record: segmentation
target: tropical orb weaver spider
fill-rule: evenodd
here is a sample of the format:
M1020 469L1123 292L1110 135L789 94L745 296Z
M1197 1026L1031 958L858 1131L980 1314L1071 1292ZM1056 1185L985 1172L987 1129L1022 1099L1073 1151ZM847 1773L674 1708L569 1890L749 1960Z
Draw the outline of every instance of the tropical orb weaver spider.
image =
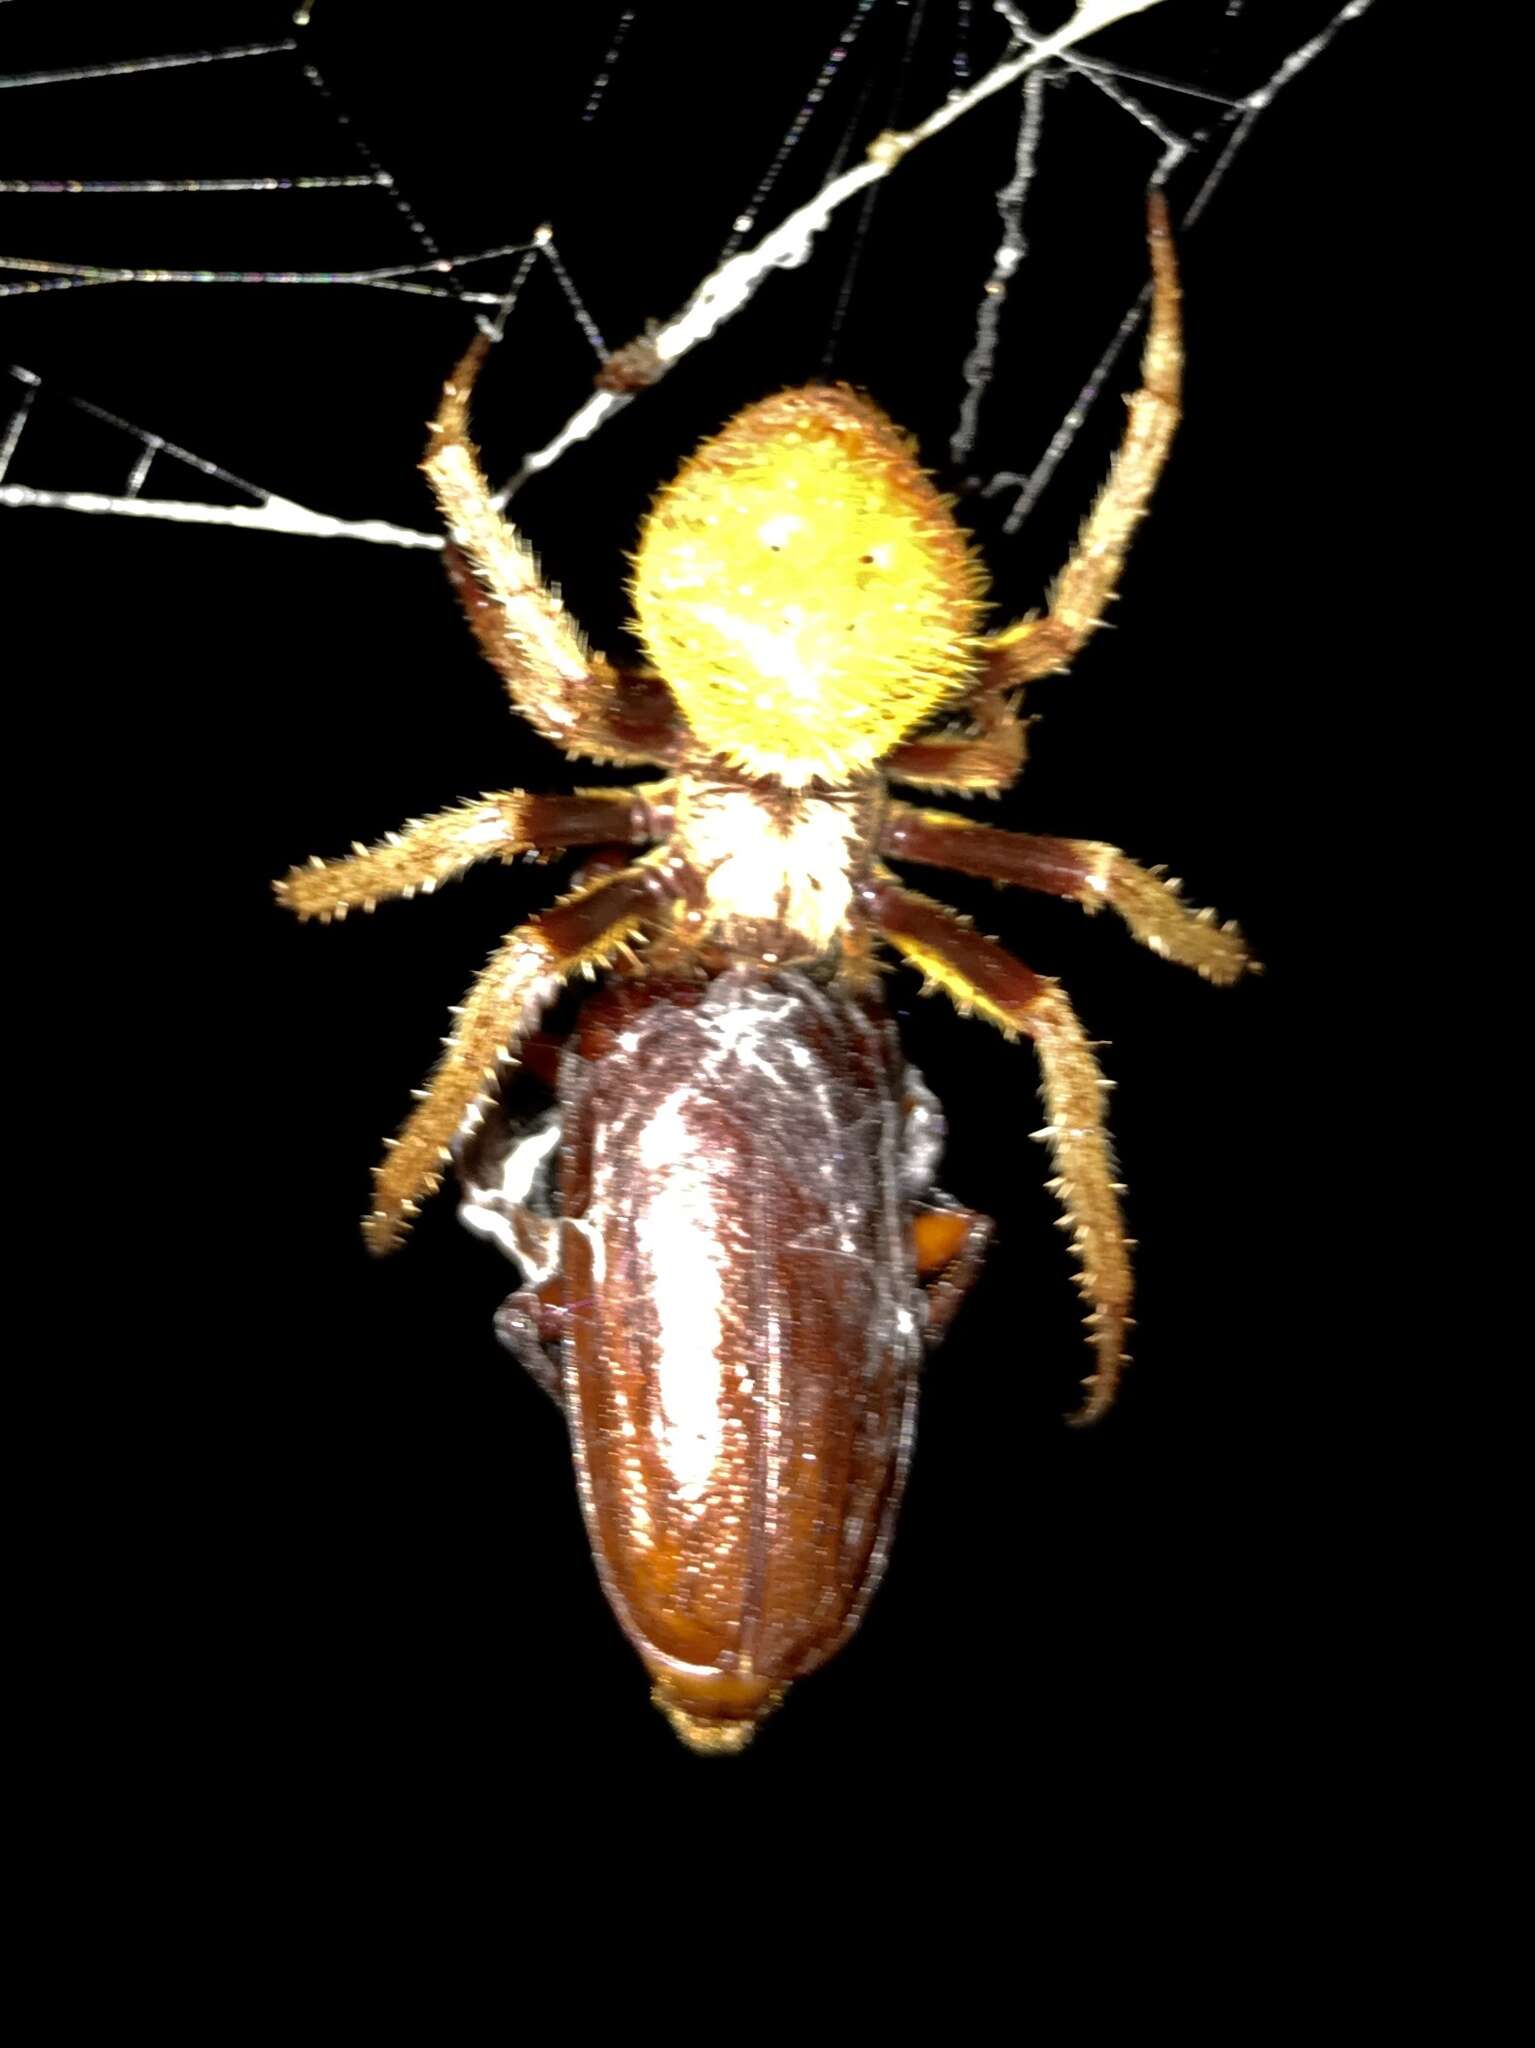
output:
M695 454L651 506L636 555L633 596L651 668L624 672L590 651L516 531L497 514L467 435L467 402L486 344L475 343L446 387L424 464L450 532L449 568L480 643L524 717L572 756L665 768L663 781L545 798L507 791L417 822L356 857L294 869L277 892L298 915L328 918L435 887L482 859L580 846L650 848L606 869L508 937L458 1011L441 1063L378 1170L367 1242L388 1252L456 1157L468 1222L512 1254L525 1279L497 1319L502 1338L564 1404L593 1551L610 1601L650 1671L658 1704L693 1748L738 1750L786 1688L846 1640L878 1582L910 1449L919 1356L940 1334L977 1264L991 1225L933 1190L942 1121L921 1080L903 1066L879 1000L873 948L882 939L966 1009L1036 1044L1060 1200L1073 1238L1095 1361L1079 1420L1103 1413L1122 1369L1132 1283L1095 1058L1065 994L942 906L901 886L884 861L926 863L1115 909L1153 950L1228 984L1250 964L1242 939L1108 845L1008 832L892 799L889 781L935 790L1000 792L1024 763L1018 689L1068 664L1101 620L1178 421L1181 357L1177 272L1164 202L1149 209L1154 294L1141 374L1120 452L1043 617L982 634L982 572L948 507L883 413L843 386L789 390L747 408ZM498 1076L570 977L603 968L613 985L587 1004L561 1060L558 1113L530 1132L514 1133L494 1104Z

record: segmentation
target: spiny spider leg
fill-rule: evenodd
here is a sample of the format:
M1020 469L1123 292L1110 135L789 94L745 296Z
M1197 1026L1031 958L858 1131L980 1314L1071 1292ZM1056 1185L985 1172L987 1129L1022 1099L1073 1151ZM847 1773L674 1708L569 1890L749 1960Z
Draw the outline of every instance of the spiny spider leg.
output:
M498 513L468 434L468 399L490 343L482 335L472 344L446 385L423 464L451 537L445 562L483 652L504 679L517 710L543 735L572 755L625 764L669 763L676 755L685 732L665 683L651 673L624 675L591 649L554 591L542 581L534 555L515 528Z
M578 791L568 795L534 796L518 791L488 793L472 803L416 820L369 849L355 844L353 856L326 863L315 857L273 885L279 902L302 918L344 918L349 909L373 910L380 900L430 893L483 859L511 860L525 852L553 853L579 845L646 845L663 836L653 806L665 797L667 784L641 788Z
M1148 329L1142 359L1142 385L1129 400L1126 431L1108 478L1055 585L1045 617L1020 622L982 643L986 665L976 693L1009 689L1066 667L1098 625L1115 592L1131 537L1146 512L1180 417L1183 355L1177 265L1165 197L1155 189L1148 196L1148 225L1153 287Z
M1124 1343L1133 1289L1114 1161L1104 1118L1106 1083L1068 999L1057 983L1038 975L949 910L882 877L864 885L864 907L884 938L965 1012L976 1011L1011 1036L1024 1032L1033 1039L1039 1056L1048 1122L1041 1133L1051 1144L1057 1177L1054 1183L1080 1266L1078 1284L1090 1307L1087 1319L1097 1363L1073 1422L1092 1422L1110 1406L1125 1359Z
M375 1173L375 1207L363 1226L370 1249L383 1254L397 1247L422 1201L440 1185L451 1141L478 1102L495 1088L499 1064L514 1057L517 1040L533 1029L566 980L575 972L600 968L641 925L654 920L668 887L656 868L641 862L566 898L512 933L495 954L458 1011L442 1057L419 1101Z
M998 698L981 696L966 707L979 729L974 735L937 733L912 739L895 748L882 764L889 778L907 785L938 791L999 793L1017 779L1026 761L1026 724L1014 705Z
M1106 482L1051 595L1047 615L1022 621L978 643L979 673L953 711L972 720L976 732L919 734L891 752L884 767L892 780L927 789L998 793L1016 779L1025 758L1025 724L1008 692L1068 666L1097 625L1115 593L1132 534L1147 510L1179 420L1183 358L1177 266L1165 198L1155 189L1148 197L1148 231L1154 287L1139 390L1128 400L1127 428Z
M1142 868L1108 844L1015 832L896 802L887 808L879 850L892 858L934 865L1075 900L1092 912L1107 904L1119 913L1138 940L1163 957L1191 968L1217 985L1229 985L1254 964L1236 924L1216 925L1213 911L1191 909L1177 896L1178 885Z

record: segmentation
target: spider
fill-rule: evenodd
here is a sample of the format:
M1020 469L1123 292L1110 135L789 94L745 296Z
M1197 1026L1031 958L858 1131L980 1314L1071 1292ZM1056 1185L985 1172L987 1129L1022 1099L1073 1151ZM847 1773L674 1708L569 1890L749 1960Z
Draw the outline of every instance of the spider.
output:
M446 386L423 464L450 534L446 563L477 639L523 717L572 757L663 769L663 780L552 797L505 790L408 825L375 847L292 870L276 890L298 916L327 919L434 888L481 860L584 847L610 850L567 896L508 936L457 1012L442 1060L380 1166L365 1238L376 1253L394 1249L457 1151L471 1201L500 1213L539 1291L514 1297L506 1337L542 1374L540 1341L563 1330L549 1221L529 1206L533 1167L463 1156L492 1107L500 1076L570 978L610 970L617 992L585 1038L630 1061L619 1096L647 1105L634 1130L571 1081L566 1120L618 1132L652 1178L638 1200L668 1224L673 1251L713 1218L694 1267L671 1283L696 1320L713 1258L741 1263L746 1229L718 1222L728 1198L697 1181L699 1138L640 1042L647 1003L664 1008L676 1044L702 1031L689 1073L715 1072L726 1050L829 1075L822 1096L855 1105L882 1089L913 1129L923 1121L919 1081L889 1081L862 1019L876 1015L881 942L957 1003L1037 1050L1058 1193L1077 1259L1094 1362L1077 1420L1103 1414L1122 1371L1133 1286L1097 1062L1065 993L950 910L897 881L887 861L947 868L1117 911L1140 942L1224 985L1252 965L1241 936L1110 845L1007 831L893 798L891 782L926 791L1001 793L1025 764L1022 686L1067 667L1102 621L1179 420L1182 357L1178 278L1165 201L1155 192L1148 207L1153 304L1122 447L1042 616L983 632L983 569L906 440L870 400L842 385L790 389L748 407L703 445L653 501L638 542L631 593L649 666L624 670L590 649L518 533L495 509L468 434L468 402L489 343L476 339ZM877 1574L910 1428L891 1433L887 1474L848 1522L859 1554L838 1601L816 1580L805 1601L835 1609L810 1649L755 1672L736 1632L727 1651L664 1647L634 1619L635 1578L606 1551L609 1595L629 1618L675 1728L697 1748L735 1748L784 1687L851 1628ZM945 1322L989 1225L965 1211L910 1203L900 1282L942 1270L953 1284L928 1321ZM596 1449L577 1443L595 1550L602 1516ZM588 1293L614 1272L566 1224L566 1258L583 1257ZM658 1570L650 1509L640 1502L624 1537ZM614 1441L636 1426L622 1402L603 1425ZM676 1499L700 1498L674 1459L667 1483ZM673 1620L687 1604L670 1579L662 1604Z

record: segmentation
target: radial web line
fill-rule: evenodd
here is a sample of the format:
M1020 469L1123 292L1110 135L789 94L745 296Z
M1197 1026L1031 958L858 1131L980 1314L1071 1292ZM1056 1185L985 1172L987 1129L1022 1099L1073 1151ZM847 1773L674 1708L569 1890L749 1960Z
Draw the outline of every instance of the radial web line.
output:
M43 86L138 75L148 72L182 68L275 55L293 53L299 46L296 40L289 39L280 42L226 47L212 50L115 61L102 64L20 74L0 74L0 89Z
M115 268L43 259L0 257L0 266L38 275L60 289L75 284L137 284L309 286L347 285L421 291L436 296L457 296L442 285L412 284L425 266L419 262L350 270L286 271L232 271ZM439 268L461 269L473 264L519 255L536 245L517 241L443 260ZM0 298L43 287L14 284L0 285ZM484 303L498 304L500 294L485 294Z
M962 368L967 387L950 447L950 461L958 466L974 447L980 407L994 373L1000 322L1011 278L1025 257L1027 246L1021 232L1021 215L1037 152L1039 117L1037 98L1047 74L1042 70L1032 73L1027 85L1035 90L1035 102L1026 95L1012 180L996 197L1004 233L980 302L975 343ZM1152 182L1161 183L1191 147L1116 82L1121 74L1111 68L1087 62L1072 53L1062 53L1060 67L1085 79L1154 136L1163 148ZM1149 301L1149 289L1144 286L1051 444L1053 459L1021 511L1017 507L1004 526L1005 533L1015 531L1085 420L1103 379ZM1017 44L1032 48L1041 40L1012 0L992 0L996 11L1007 23ZM1000 488L994 477L982 493L991 496Z
M823 102L837 72L851 52L877 0L856 0L855 8L822 65L808 94L779 144L774 157L744 208L736 215L731 233L721 252L721 262L733 256L756 225L757 220L816 110Z
M30 179L0 179L0 195L35 196L149 196L188 193L203 195L281 191L331 190L387 186L392 182L387 175L359 174L346 174L164 179Z
M610 84L621 52L637 10L632 6L623 10L606 53L591 86L581 117L582 125L589 125L596 119Z
M377 159L351 117L314 64L307 62L301 66L302 77L324 104L331 118L344 133L347 142L363 168L388 190L394 207L412 237L423 252L428 267L444 270L451 269L435 238L407 197L398 188L393 177Z
M876 208L884 186L876 183L864 195L845 262L821 360L821 375L830 375L873 226ZM917 39L921 31L926 1L910 14L900 62L887 94L889 116L885 126L894 127L906 92ZM839 176L851 152L854 135L859 131L875 80L866 80L846 125L828 175Z
M1046 74L1041 68L1025 81L1012 178L995 196L1002 231L978 310L975 340L961 368L966 390L949 448L950 462L957 468L969 457L974 445L981 403L993 375L1001 316L1012 278L1028 253L1022 228L1022 211L1033 179L1043 114L1043 92Z

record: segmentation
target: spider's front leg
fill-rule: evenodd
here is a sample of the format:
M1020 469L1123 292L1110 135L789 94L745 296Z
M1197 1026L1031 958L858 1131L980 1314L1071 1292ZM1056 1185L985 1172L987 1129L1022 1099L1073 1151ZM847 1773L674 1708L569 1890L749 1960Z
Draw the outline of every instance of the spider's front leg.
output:
M931 983L943 988L963 1011L977 1011L1010 1035L1030 1035L1040 1059L1047 1121L1043 1134L1051 1144L1057 1177L1054 1182L1080 1265L1079 1285L1090 1306L1087 1319L1097 1363L1074 1421L1092 1422L1109 1407L1125 1360L1125 1339L1132 1296L1132 1279L1112 1152L1104 1120L1105 1083L1079 1021L1058 984L1038 975L941 905L903 889L887 877L877 877L864 888L864 908L881 935Z
M1102 843L1022 833L980 824L959 816L892 802L885 813L880 851L894 859L933 865L1074 900L1090 911L1107 905L1119 913L1138 940L1163 957L1190 967L1217 985L1229 985L1255 965L1236 924L1217 925L1212 912L1191 910L1178 896L1177 885L1135 864L1116 848Z
M502 677L517 708L541 734L572 755L621 764L672 763L687 734L666 684L652 673L621 671L592 649L554 591L542 581L534 555L519 533L498 511L468 435L468 407L473 385L490 345L483 335L475 340L447 382L423 464L450 535L447 568L484 654Z
M1183 357L1178 272L1166 200L1160 189L1148 196L1148 230L1152 277L1151 307L1142 360L1140 388L1129 398L1126 430L1108 478L1051 593L1047 615L1019 623L983 643L985 665L978 692L1008 690L1066 667L1099 624L1115 592L1134 530L1145 515L1180 419Z
M1107 480L1054 587L1045 617L1024 620L980 642L980 671L958 708L976 727L974 735L922 734L892 752L885 771L895 780L930 789L999 792L1016 778L1024 759L1024 724L1008 692L1067 667L1098 625L1115 594L1133 532L1146 513L1180 418L1183 355L1177 265L1165 197L1153 190L1147 203L1153 293L1139 389L1129 398L1126 431Z
M518 791L490 793L471 803L422 819L414 819L370 849L355 845L352 857L326 863L315 857L273 885L279 901L301 918L340 919L357 907L371 912L381 900L429 893L483 859L511 860L525 852L550 854L581 845L636 846L665 837L669 784L655 784L640 788L578 791L568 795L534 796Z
M437 1190L450 1157L450 1144L476 1106L496 1087L499 1066L513 1057L519 1040L531 1031L569 977L607 964L631 934L658 919L671 888L658 867L642 862L575 892L512 933L498 950L456 1013L445 1051L415 1109L389 1147L375 1174L375 1207L363 1226L370 1249L382 1253L396 1248L423 1200Z

